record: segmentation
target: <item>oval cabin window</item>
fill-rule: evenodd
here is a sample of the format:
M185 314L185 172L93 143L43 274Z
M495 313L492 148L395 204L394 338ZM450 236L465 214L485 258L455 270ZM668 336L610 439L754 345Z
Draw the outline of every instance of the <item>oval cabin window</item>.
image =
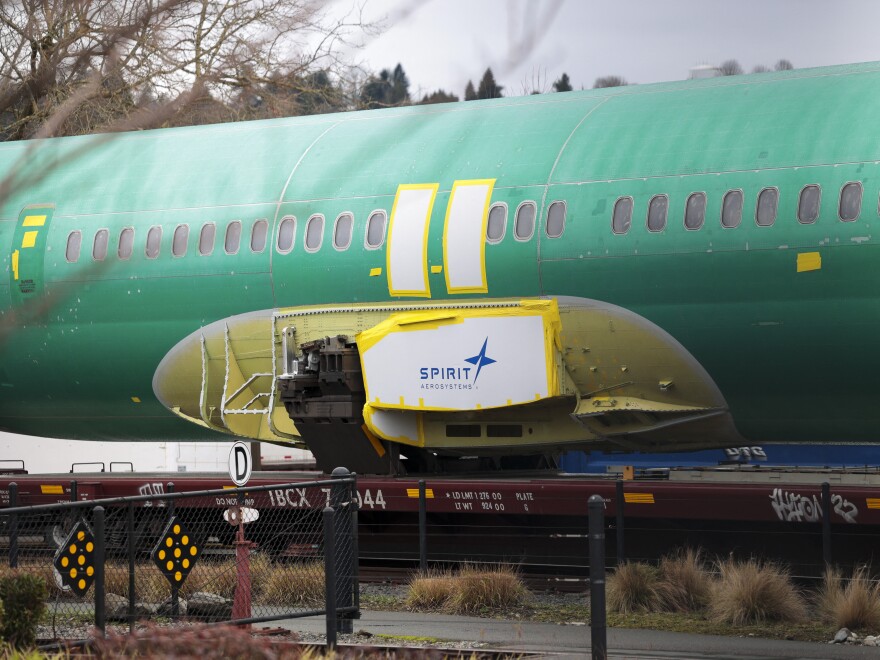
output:
M118 255L119 259L126 260L130 258L133 252L134 236L134 228L128 227L122 230L120 234L118 246Z
M172 255L175 257L179 257L186 256L189 230L188 225L179 225L175 230L172 240Z
M373 249L380 247L384 243L386 216L384 211L375 211L369 216L365 237L366 247Z
M536 213L536 206L534 202L528 201L522 203L518 208L516 212L514 232L515 230L515 238L519 240L527 240L531 238L534 232Z
M213 253L215 243L216 227L213 223L208 223L202 226L199 238L199 254L202 256L207 256Z
M101 229L96 233L93 244L93 259L96 261L102 261L107 257L109 238L109 230L105 229Z
M350 245L352 236L353 224L353 216L349 213L344 213L339 215L335 222L334 233L334 247L338 250L346 250Z
M612 215L612 231L616 234L624 234L628 232L631 225L633 206L633 201L631 197L621 197L615 203Z
M548 209L546 227L546 233L549 238L556 238L561 236L564 232L566 216L566 206L564 202L560 201L556 201L552 203Z
M758 197L756 209L756 222L758 226L772 226L775 221L777 213L778 197L778 190L775 188L765 188L760 193Z
M241 234L241 221L232 221L227 227L224 244L224 247L226 254L233 255L239 251Z
M662 231L666 226L668 210L668 197L665 195L656 195L649 201L647 220L647 227L649 231L654 232Z
M78 261L80 255L81 243L81 233L78 231L74 231L69 234L66 249L66 260L71 263L74 263Z
M698 230L703 226L705 217L706 201L706 194L701 192L692 194L687 198L684 222L686 229L691 230Z
M847 222L856 220L859 216L860 212L862 193L862 187L860 182L851 182L844 185L841 190L839 208L839 216L841 220Z
M741 222L743 206L743 192L740 190L730 190L725 195L723 199L722 206L721 225L726 228L736 228Z
M145 250L146 257L149 259L155 259L159 256L161 243L162 228L159 226L152 226L148 232Z
M305 247L307 251L314 252L320 249L323 237L324 219L323 215L314 215L309 218L307 223L305 241Z
M819 216L820 200L821 193L819 185L808 185L802 189L799 197L798 212L798 220L803 224L810 224L815 222Z
M505 204L495 204L490 208L487 221L487 241L490 243L496 243L501 241L506 231L507 207Z
M251 235L250 246L251 251L255 253L262 253L266 246L268 230L268 222L264 219L259 219L254 224Z
M285 216L282 220L279 226L276 246L279 253L285 254L290 252L294 244L296 220L294 216Z

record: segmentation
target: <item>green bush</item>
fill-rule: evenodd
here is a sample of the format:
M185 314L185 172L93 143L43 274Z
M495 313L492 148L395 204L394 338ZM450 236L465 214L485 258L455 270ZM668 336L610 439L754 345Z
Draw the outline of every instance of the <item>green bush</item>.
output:
M0 630L3 640L18 648L28 648L34 646L36 641L37 625L46 608L47 589L44 580L37 576L25 573L5 577L0 580L0 602L2 602L3 614Z

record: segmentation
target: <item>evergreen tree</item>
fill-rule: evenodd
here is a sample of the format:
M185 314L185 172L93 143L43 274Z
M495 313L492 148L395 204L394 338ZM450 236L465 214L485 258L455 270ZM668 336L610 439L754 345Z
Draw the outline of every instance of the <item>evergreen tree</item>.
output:
M478 99L483 99L498 98L502 97L503 86L498 85L490 68L487 68L479 84L476 95Z
M448 93L441 89L439 89L430 94L426 94L418 104L432 104L454 102L459 101L459 97L453 94Z
M464 97L465 101L470 101L475 100L478 98L474 87L472 81L469 80L466 87Z
M605 76L596 79L593 86L594 89L615 87L628 85L627 81L623 77L615 75L611 75Z
M409 91L409 81L400 63L391 71L383 68L378 77L371 76L363 88L361 94L361 104L368 109L404 105L410 102Z
M391 83L390 100L393 105L400 105L410 102L409 89L409 80L400 63L398 63L391 76Z
M573 89L570 83L569 76L565 73L563 73L560 78L553 83L553 87L555 92L565 92L572 91Z

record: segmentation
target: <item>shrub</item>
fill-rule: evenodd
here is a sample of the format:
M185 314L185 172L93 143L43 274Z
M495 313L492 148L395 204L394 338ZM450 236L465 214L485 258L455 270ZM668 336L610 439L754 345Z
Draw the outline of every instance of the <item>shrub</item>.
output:
M477 612L485 608L496 609L518 606L524 602L527 592L517 572L509 566L498 566L484 567L464 565L454 582L455 588L451 597L447 602L446 609L452 613L461 614Z
M4 614L0 628L3 639L17 648L26 648L34 646L36 639L37 625L46 608L47 589L43 577L23 573L5 577L0 582L0 600L2 600Z
M871 580L866 570L862 567L856 570L844 586L840 573L836 570L828 568L825 572L822 583L816 597L816 605L822 619L833 624L836 628L865 629L875 629L880 626L880 583Z
M455 590L455 578L450 570L430 570L425 573L418 574L410 581L409 590L406 601L407 606L413 608L434 610L445 609Z
M786 570L773 563L764 563L753 559L746 562L727 561L717 563L720 578L713 593L709 608L713 619L735 625L773 621L794 622L806 619L806 607L803 599L792 583Z
M322 606L325 602L325 579L323 562L317 561L312 563L277 564L266 579L259 594L258 602L265 605L279 605L297 607L315 607Z
M623 562L607 580L607 601L610 611L626 614L636 612L654 611L660 607L659 582L659 572L656 568L643 563Z
M685 612L703 610L708 604L711 596L712 580L703 565L699 551L688 549L662 559L659 566L659 581L657 589L661 606L668 611Z

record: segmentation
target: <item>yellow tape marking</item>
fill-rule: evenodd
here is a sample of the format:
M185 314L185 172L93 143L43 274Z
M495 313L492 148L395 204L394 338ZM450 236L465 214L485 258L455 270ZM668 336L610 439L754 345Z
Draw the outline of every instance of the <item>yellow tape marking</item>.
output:
M419 488L407 488L407 498L419 498ZM435 498L434 491L430 488L426 488L426 499L431 499Z
M624 493L624 497L625 503L640 504L655 504L655 501L653 493Z
M45 225L47 215L41 215L37 216L36 215L32 216L25 216L22 226L27 227L41 227Z
M810 252L808 253L801 253L797 255L797 273L818 270L822 268L821 255L819 252Z
M62 485L40 485L42 495L43 494L53 494L60 495L64 494L64 490Z
M380 276L382 273L382 269L383 268L380 267L376 268L372 268L370 271L369 276L371 277Z
M443 272L443 266L439 265L435 265L431 266L431 273L434 274L439 274Z
M361 428L373 448L376 452L379 457L384 457L386 451L380 440L370 431L366 424L363 424Z
M867 508L870 509L880 509L880 498L866 498Z
M35 246L38 231L29 231L24 234L22 241L22 248L30 248Z
M141 403L141 399L139 397L133 396L131 398L132 402L137 403Z
M14 278L17 281L19 278L19 250L15 250L12 254L12 267Z

